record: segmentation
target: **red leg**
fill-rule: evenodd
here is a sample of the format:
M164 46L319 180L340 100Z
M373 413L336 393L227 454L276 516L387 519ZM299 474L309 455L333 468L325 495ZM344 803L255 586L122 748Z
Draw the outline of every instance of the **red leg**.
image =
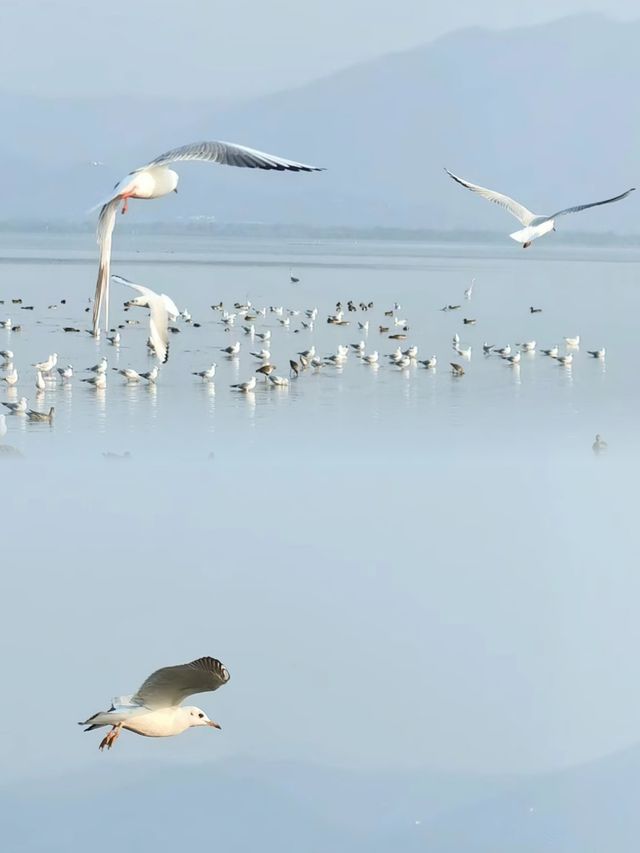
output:
M119 737L122 726L122 723L115 724L113 727L102 740L99 746L100 751L103 751L105 747L109 750L111 749L113 744L117 739Z
M127 213L128 207L128 196L124 196L123 199L123 206L121 212L123 214Z

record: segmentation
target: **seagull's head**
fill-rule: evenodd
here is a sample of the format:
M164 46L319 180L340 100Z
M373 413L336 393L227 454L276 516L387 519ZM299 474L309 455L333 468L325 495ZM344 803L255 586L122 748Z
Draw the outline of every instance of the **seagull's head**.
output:
M199 708L195 706L190 707L185 707L184 710L187 715L188 721L190 727L205 726L221 729L221 727L217 722L210 720L206 714Z

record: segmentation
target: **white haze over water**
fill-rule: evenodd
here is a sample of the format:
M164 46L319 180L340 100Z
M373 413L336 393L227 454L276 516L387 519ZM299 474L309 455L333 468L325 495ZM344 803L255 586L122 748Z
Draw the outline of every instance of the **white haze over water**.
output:
M2 236L0 299L22 296L35 312L0 307L24 326L18 335L0 330L0 349L12 348L26 394L35 403L30 364L54 351L78 370L71 387L47 391L38 408L57 407L54 427L9 417L5 442L22 450L24 461L0 466L4 499L2 523L4 677L0 693L0 763L10 778L54 776L101 761L198 763L230 756L307 760L361 768L423 766L480 771L527 772L579 763L637 741L640 700L634 673L640 630L631 606L640 592L635 562L638 403L634 375L640 296L636 285L638 252L538 247L531 250L316 241L291 243L196 240L167 238L121 239L113 271L170 294L202 327L181 326L156 388L124 385L112 370L103 396L78 381L83 369L105 353L113 366L148 369L143 311L123 314L119 303L130 295L112 286L112 320L140 317L142 326L125 330L119 351L86 335L64 335L60 325L89 325L84 309L94 286L95 256L90 235L25 240ZM307 373L285 390L259 385L253 398L232 394L228 384L249 378L257 366L240 329L226 334L208 305L247 298L257 304L320 308L314 334L281 330L271 314L272 359L286 376L289 359L313 341L321 354L362 338L355 321L342 330L324 323L336 300L374 301L366 347L388 353L396 346L376 329L396 299L422 357L438 354L438 372L371 370L352 356L342 372ZM195 700L224 725L221 733L193 731L173 740L152 741L125 733L110 756L98 756L96 734L83 734L75 724L117 694L134 689L150 669L205 654L220 656L233 675L227 688ZM480 345L536 339L540 348L579 333L584 341L570 373L539 354L524 358L518 375L495 357L483 359ZM454 331L475 350L465 377L454 381L447 371ZM218 361L215 389L189 374ZM238 364L215 351L237 337L243 344ZM596 431L609 442L609 453L597 459L590 449ZM588 358L585 350L607 346L606 364ZM105 461L104 451L132 452L130 461ZM472 275L477 279L472 302L461 299ZM440 313L446 303L463 304L460 312ZM462 316L478 318L477 326L463 327ZM50 312L46 306L64 298L68 304ZM288 284L290 266L303 282ZM529 304L545 309L532 317Z

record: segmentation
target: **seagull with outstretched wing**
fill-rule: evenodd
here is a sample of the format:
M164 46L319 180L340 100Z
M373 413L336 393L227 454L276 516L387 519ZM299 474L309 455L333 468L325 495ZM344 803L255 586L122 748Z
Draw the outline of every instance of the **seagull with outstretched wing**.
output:
M100 250L99 265L93 311L93 333L97 335L103 306L105 310L105 328L108 328L108 296L112 239L118 207L122 202L122 212L126 213L129 199L151 199L161 197L177 190L179 175L168 166L176 162L199 161L246 168L275 171L304 172L323 171L321 167L312 166L286 159L237 144L220 141L207 141L187 144L164 153L145 165L134 170L116 184L110 196L99 204L100 210L97 229L97 239Z
M165 737L179 735L190 727L205 726L221 729L220 725L210 719L200 708L180 704L190 695L214 691L229 681L230 675L225 666L218 660L211 657L203 657L186 664L161 668L150 675L134 695L115 698L109 710L96 713L80 724L87 727L84 731L91 731L102 726L113 726L100 743L100 749L111 748L123 728L145 737Z
M448 175L456 182L462 186L505 209L525 227L508 235L514 240L522 244L524 248L528 248L534 240L555 229L555 220L559 217L591 208L619 201L628 196L636 188L631 188L620 195L597 202L578 205L561 210L551 215L541 215L533 213L521 204L508 196L472 183L454 174L445 168Z
M134 283L121 276L113 275L112 279L118 283L123 284L137 291L141 295L128 301L126 306L138 306L150 308L150 316L149 339L152 348L161 363L166 363L169 355L169 321L175 321L180 314L179 310L172 299L167 294L159 294L145 286Z

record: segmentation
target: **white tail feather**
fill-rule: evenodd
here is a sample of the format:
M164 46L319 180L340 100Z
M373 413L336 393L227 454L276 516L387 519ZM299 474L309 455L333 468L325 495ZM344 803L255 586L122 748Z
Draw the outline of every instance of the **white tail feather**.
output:
M518 231L514 232L509 235L512 239L519 243L529 243L536 239L553 230L554 226L554 220L548 220L536 225L528 226Z

